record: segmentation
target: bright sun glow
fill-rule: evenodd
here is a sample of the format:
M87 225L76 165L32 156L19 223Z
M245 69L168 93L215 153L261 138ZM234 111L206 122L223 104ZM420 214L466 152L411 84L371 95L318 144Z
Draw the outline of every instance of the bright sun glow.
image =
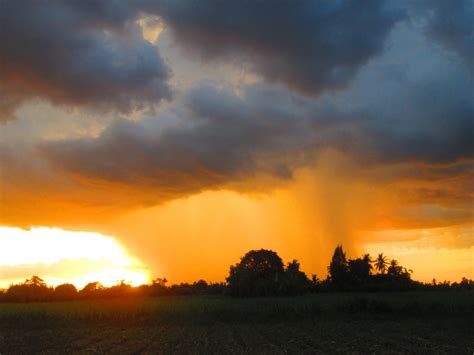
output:
M26 230L18 228L0 227L0 287L8 287L9 284L19 282L34 274L41 276L49 285L55 285L66 282L72 282L79 288L92 281L98 281L107 286L115 284L121 280L137 285L149 282L149 273L139 260L129 255L126 251L114 238L97 233L64 231L58 228L49 228L43 227Z

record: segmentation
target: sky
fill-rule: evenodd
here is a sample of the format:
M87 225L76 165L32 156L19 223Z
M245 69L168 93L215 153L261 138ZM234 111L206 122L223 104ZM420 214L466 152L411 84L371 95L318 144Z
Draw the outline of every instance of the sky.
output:
M97 280L109 285L123 279L137 285L162 276L174 283L199 280L223 281L229 269L248 249L274 249L286 261L298 259L304 272L324 278L332 251L341 242L351 257L382 252L413 271L413 279L458 281L464 276L474 279L474 85L474 3L470 1L298 1L138 0L44 1L8 0L0 2L0 257L0 288L38 273L50 284L72 281L79 286Z

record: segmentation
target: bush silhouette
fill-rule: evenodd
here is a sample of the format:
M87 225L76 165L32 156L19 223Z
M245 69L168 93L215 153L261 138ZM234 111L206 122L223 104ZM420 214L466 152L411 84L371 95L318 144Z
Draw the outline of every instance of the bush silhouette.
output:
M348 278L351 283L351 286L355 287L364 286L368 283L370 278L372 269L371 260L369 254L365 254L362 258L358 258L349 260L348 265L348 270L349 276Z
M87 298L91 298L96 297L100 295L104 288L102 284L99 282L89 282L79 293L80 297Z
M54 289L54 298L58 300L70 300L74 299L77 295L77 290L76 288L73 284L67 283L59 285Z
M19 284L15 285L11 285L7 291L6 296L7 300L15 301L28 302L36 302L49 301L53 299L54 290L46 285L46 283L40 277L36 276L32 276L31 279L26 279L24 283Z

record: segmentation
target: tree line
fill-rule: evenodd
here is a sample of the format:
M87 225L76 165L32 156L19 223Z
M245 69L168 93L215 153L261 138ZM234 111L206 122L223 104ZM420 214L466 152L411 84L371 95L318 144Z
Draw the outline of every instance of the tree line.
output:
M0 302L25 302L68 301L72 300L140 296L193 295L226 295L238 297L290 296L314 292L361 291L373 292L382 291L430 290L474 290L474 281L463 278L460 283L445 281L438 284L435 279L430 283L422 283L411 279L413 271L402 266L394 259L390 260L381 253L374 259L368 253L356 259L348 259L341 245L337 245L329 264L327 277L321 281L314 273L310 278L300 269L298 260L293 260L285 265L276 252L264 249L248 251L235 265L230 266L229 275L223 283L208 283L204 280L168 286L166 278L157 278L150 284L134 287L124 281L108 288L97 282L91 282L79 291L73 284L67 283L53 287L47 285L44 280L37 276L33 276L22 283L12 285L4 292L0 294Z
M432 283L422 283L411 278L413 271L400 265L396 259L388 259L382 252L374 259L368 253L356 259L348 259L342 245L338 245L335 249L329 265L327 277L321 281L314 273L310 278L301 270L298 261L294 260L285 265L280 257L272 250L253 250L244 255L238 263L230 267L230 273L227 279L227 293L233 296L241 297L252 296L269 296L298 295L313 292L362 291L370 292L385 291L428 290L461 289L474 289L474 281L463 278L460 283L445 281L439 284L434 279Z

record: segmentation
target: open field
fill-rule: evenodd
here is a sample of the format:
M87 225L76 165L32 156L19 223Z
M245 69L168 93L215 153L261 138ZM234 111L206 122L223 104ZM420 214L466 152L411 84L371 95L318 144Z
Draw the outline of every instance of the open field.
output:
M197 296L117 299L35 304L0 304L0 353L97 353L109 352L124 353L268 353L305 352L376 353L435 352L472 354L474 347L474 301L472 292L413 292L384 294L342 293L319 294L288 298L275 298L235 299L220 297L201 297Z

